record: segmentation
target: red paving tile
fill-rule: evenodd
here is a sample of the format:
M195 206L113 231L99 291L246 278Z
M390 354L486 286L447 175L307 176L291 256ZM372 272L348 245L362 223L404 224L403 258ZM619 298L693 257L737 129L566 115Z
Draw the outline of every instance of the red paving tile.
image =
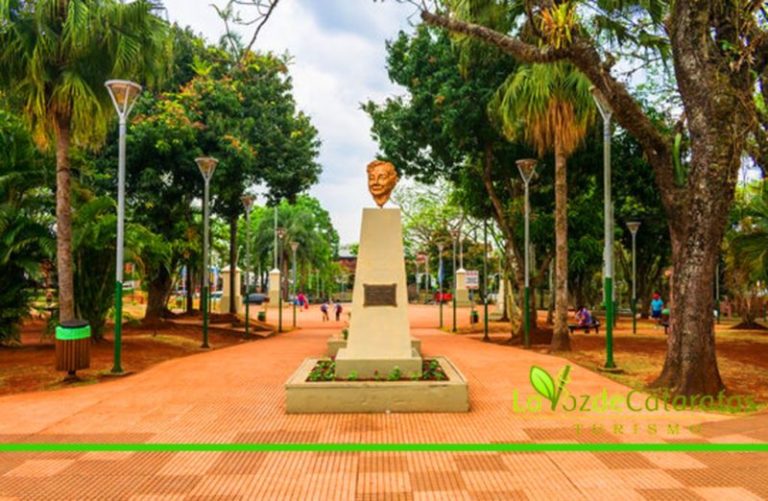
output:
M610 412L585 416L545 410L537 414L514 413L511 392L517 388L522 398L533 394L528 381L529 368L533 363L555 374L566 362L556 357L490 344L437 331L437 307L412 307L412 334L422 339L424 355L448 355L470 381L471 412L464 414L285 415L283 384L303 358L323 354L327 337L344 327L344 322L321 323L317 311L302 312L299 317L300 330L242 345L166 362L145 372L108 383L49 392L13 395L0 398L0 442L250 443L365 442L377 443L638 442L703 441L721 437L762 438L768 426L766 415L735 421L722 416L672 412L646 413ZM395 499L727 499L768 498L768 454L598 453L373 453L307 452L53 453L0 453L0 499L347 499L354 500ZM568 388L575 393L626 392L622 386L579 367L573 367ZM707 421L700 435L682 429L671 432L673 424L683 426ZM467 310L458 316L468 319Z

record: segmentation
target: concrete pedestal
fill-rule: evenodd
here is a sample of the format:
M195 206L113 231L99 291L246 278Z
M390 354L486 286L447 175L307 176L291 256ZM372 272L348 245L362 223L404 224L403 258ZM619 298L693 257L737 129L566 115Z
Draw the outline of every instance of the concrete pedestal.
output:
M471 302L469 296L469 291L466 286L466 270L460 267L456 272L456 298L457 306L462 307L470 306Z
M504 304L506 296L505 295L505 286L506 280L501 279L499 283L499 287L497 295L496 305L496 312L502 316L504 312Z
M269 299L268 308L278 308L279 304L279 298L281 277L281 273L279 269L274 269L269 272L269 288L268 295Z
M350 322L347 346L339 350L336 359L336 377L345 378L352 372L362 379L378 376L384 378L397 367L404 376L409 377L422 372L422 358L412 349L407 308L408 301L407 294L400 209L371 209L363 209L360 243L352 302L353 315Z
M222 279L223 285L221 298L218 304L218 311L221 313L229 313L230 298L234 293L237 314L243 314L244 312L242 297L240 293L241 285L241 271L239 268L235 268L235 287L234 291L231 291L230 286L230 277L232 272L229 265L221 270Z

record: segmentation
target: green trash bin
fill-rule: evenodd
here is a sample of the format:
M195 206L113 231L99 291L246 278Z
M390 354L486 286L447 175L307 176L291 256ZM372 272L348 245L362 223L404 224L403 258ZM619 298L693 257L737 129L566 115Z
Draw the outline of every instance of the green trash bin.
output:
M259 311L257 315L257 317L258 321L263 322L267 321L266 320L266 312L262 311Z
M91 331L88 321L80 320L63 321L57 326L55 334L56 360L56 370L63 371L67 371L70 376L74 376L76 371L90 367L90 353Z
M471 311L470 316L470 321L473 325L474 324L479 322L479 313L476 311Z

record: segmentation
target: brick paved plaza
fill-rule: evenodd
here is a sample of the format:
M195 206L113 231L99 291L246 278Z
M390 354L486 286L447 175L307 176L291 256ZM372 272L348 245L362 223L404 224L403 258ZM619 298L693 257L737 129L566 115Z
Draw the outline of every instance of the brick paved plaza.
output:
M463 414L285 415L283 383L305 357L322 354L328 336L342 327L334 322L321 325L318 312L301 313L299 331L166 362L141 373L112 382L57 391L16 395L0 398L0 442L237 443L348 443L669 442L765 442L768 438L767 415L745 418L683 412L610 413L597 415L545 411L533 414L515 413L511 402L514 388L524 397L533 393L527 376L533 363L555 374L566 360L437 331L435 307L411 307L413 334L422 339L424 355L449 355L470 382L471 413ZM0 454L0 499L417 499L758 499L768 497L768 454L747 453L579 452L506 453L278 452L13 452ZM627 392L625 387L579 367L573 367L568 388L574 393Z

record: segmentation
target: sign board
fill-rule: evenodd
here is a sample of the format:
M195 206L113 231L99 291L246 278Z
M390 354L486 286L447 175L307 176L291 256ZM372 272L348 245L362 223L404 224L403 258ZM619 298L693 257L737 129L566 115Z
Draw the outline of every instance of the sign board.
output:
M465 284L467 289L479 289L479 272L476 270L466 270L466 279Z

